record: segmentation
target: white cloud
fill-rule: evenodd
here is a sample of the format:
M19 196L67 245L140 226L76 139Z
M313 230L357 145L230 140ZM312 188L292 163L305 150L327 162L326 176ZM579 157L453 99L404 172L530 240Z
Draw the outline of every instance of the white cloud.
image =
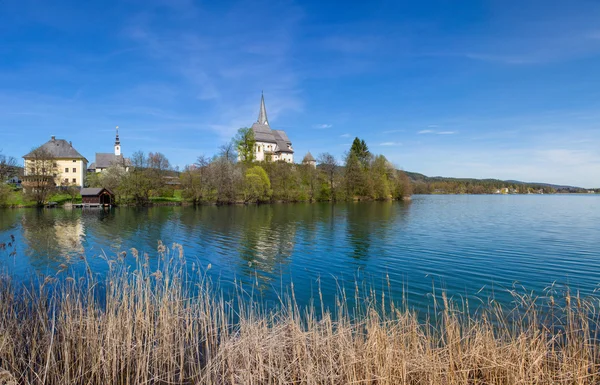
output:
M325 129L330 128L334 125L330 124L317 124L313 126L315 127L313 128L321 129Z
M340 135L341 138L349 138L351 135L347 133L345 134Z
M403 144L399 142L384 142L379 144L381 146L400 146Z
M443 135L447 135L456 134L456 132L454 131L438 131L432 130L426 129L428 130L422 130L417 132L417 134L432 134Z

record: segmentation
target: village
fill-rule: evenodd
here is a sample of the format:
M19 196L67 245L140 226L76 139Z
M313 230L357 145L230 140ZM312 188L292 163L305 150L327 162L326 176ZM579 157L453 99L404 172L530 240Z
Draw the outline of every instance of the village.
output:
M22 156L24 161L22 171L19 175L12 175L8 182L18 188L22 188L22 193L35 201L38 206L54 207L62 203L68 203L76 207L101 207L114 205L123 195L116 190L126 191L122 183L112 183L116 177L124 180L143 171L150 179L141 198L136 192L128 191L124 194L132 196L136 204L144 204L164 198L166 203L181 200L186 187L180 176L186 173L199 172L204 165L196 163L187 167L183 174L171 167L167 158L161 153L150 153L146 156L139 152L130 157L124 155L117 125L113 148L112 152L96 152L92 162L76 148L76 144L66 138L51 137L47 142L36 147L30 152ZM291 141L285 131L272 129L269 123L264 95L261 95L258 118L249 129L245 128L240 129L237 137L223 147L221 151L226 160L232 163L237 162L261 164L270 163L284 163L294 166L294 151ZM317 162L311 153L307 152L300 165L316 170ZM255 201L263 200L270 196L269 187L262 186ZM57 195L62 195L64 202L49 199ZM230 197L226 201L237 201L239 197ZM135 180L130 180L131 185L138 185ZM244 194L243 201L247 201L248 194ZM236 188L244 189L237 184Z

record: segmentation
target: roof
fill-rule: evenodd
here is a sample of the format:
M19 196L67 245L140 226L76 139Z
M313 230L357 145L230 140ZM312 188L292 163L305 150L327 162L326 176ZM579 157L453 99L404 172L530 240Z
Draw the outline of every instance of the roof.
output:
M96 153L96 157L95 161L94 168L107 168L115 164L130 165L130 160L127 158L125 158L121 155L116 155L112 153Z
M96 196L100 195L103 191L105 191L112 195L112 194L109 189L103 188L82 188L80 191L81 196Z
M38 149L42 149L50 154L54 158L58 158L79 159L83 160L87 163L87 159L82 155L73 147L71 143L63 139L56 139L53 136L52 139L38 148L23 156L26 159L34 157L34 152Z
M275 152L282 152L293 153L293 150L291 150L291 143L287 137L287 136L284 131L278 130L273 130L273 135L275 138L277 145Z
M272 130L269 125L267 115L264 99L264 95L262 95L258 118L258 119L251 127L254 133L255 139L258 142L264 142L277 144L274 152L282 152L291 153L295 152L291 148L291 142L284 130Z
M268 122L265 104L264 101L264 94L262 94L261 97L261 103L257 123L268 126Z
M315 159L309 151L305 156L303 160L303 164L305 162L313 162L317 161Z

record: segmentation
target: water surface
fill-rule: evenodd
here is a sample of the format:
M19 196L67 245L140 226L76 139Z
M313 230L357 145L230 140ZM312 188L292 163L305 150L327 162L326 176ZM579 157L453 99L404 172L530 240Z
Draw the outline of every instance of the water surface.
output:
M156 258L157 240L183 245L188 265L212 266L209 273L219 278L224 288L235 280L251 284L273 300L273 293L293 281L297 298L304 304L314 295L317 285L321 285L326 301L331 301L339 287L367 283L386 290L388 279L395 297L406 296L416 308L425 309L430 303L430 292L441 287L454 296L494 295L507 301L506 289L522 286L540 293L550 285L566 285L587 295L592 293L600 282L600 195L439 196L414 196L412 202L366 202L335 204L280 204L259 206L119 208L108 210L20 209L0 210L0 242L9 243L13 234L16 254L11 255L12 246L0 251L0 258L15 275L24 277L32 271L54 272L63 263L76 270L83 268L83 255L94 271L101 274L107 267L102 255L112 257L118 252L135 248Z

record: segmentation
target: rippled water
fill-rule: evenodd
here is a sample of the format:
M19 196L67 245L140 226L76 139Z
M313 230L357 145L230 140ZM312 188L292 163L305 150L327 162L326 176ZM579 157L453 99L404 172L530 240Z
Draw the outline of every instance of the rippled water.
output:
M10 242L10 234L15 236L16 255L11 256L12 247L0 252L0 257L9 270L18 276L26 276L31 270L56 271L62 263L75 269L82 268L84 253L93 270L102 273L106 267L105 261L97 256L135 248L154 257L158 239L169 245L175 242L183 245L189 264L212 265L210 273L218 277L225 288L235 280L247 282L262 290L267 298L293 281L299 302L306 303L320 285L327 301L331 301L338 287L366 283L388 290L386 280L388 276L395 297L406 296L416 308L426 308L433 288L444 288L453 296L488 295L492 293L507 300L506 289L521 285L538 293L553 283L591 294L600 282L600 195L514 196L415 196L410 203L382 202L331 204L300 204L218 207L158 207L145 209L119 208L108 211L51 209L38 211L30 209L0 211L0 242Z

